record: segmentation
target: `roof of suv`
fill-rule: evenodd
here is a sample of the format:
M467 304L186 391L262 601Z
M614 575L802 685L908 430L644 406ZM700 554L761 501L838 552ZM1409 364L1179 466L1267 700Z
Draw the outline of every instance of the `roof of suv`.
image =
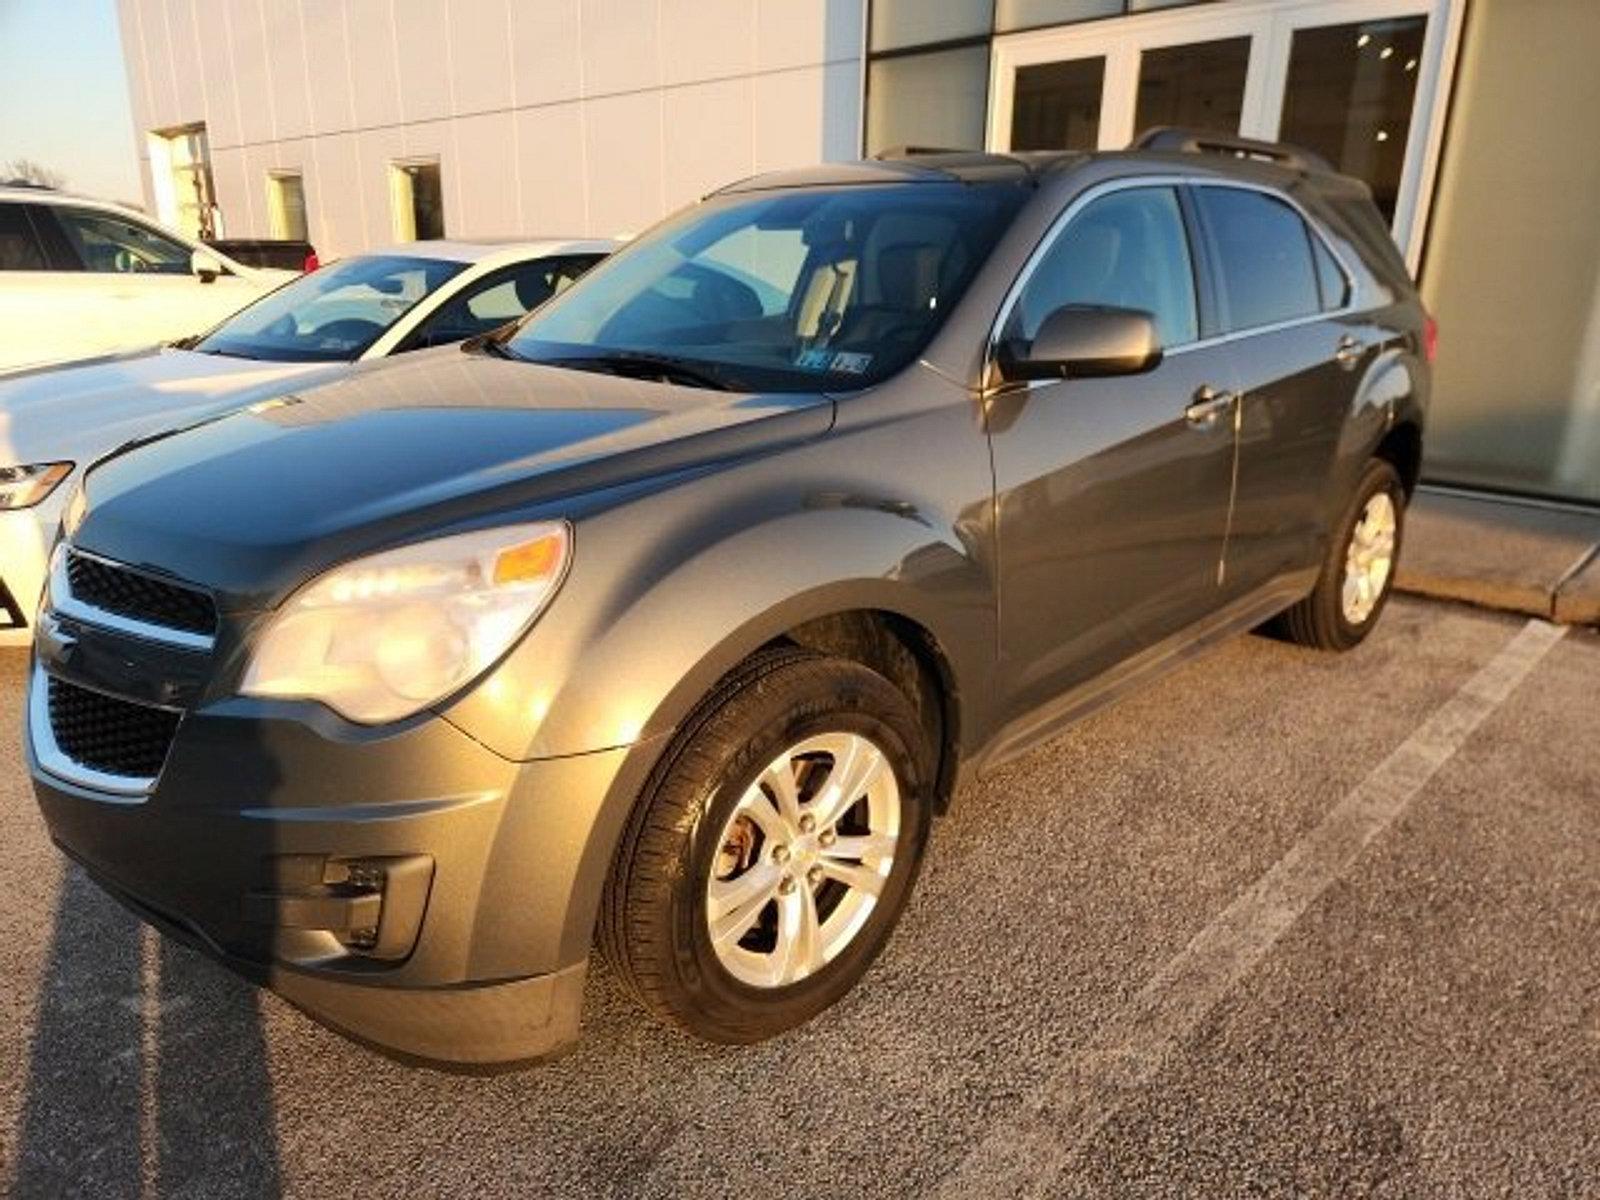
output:
M1127 150L1087 152L1071 151L1037 151L1006 153L903 147L885 151L873 158L772 172L746 179L721 190L725 193L804 187L955 181L966 183L1016 182L1043 177L1089 161L1123 159L1132 162L1157 163L1176 172L1201 174L1238 173L1281 184L1311 175L1323 180L1344 180L1317 154L1291 145L1171 127L1159 127L1142 134Z

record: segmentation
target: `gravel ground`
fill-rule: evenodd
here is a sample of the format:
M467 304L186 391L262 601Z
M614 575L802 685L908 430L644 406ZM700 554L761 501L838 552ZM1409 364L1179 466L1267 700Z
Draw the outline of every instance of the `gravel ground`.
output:
M161 942L62 863L44 836L19 759L21 656L0 657L0 1184L19 1196L534 1195L925 1195L1028 1103L1052 1111L1059 1063L1119 1024L1138 990L1508 642L1522 622L1454 607L1400 599L1360 652L1332 659L1255 637L1238 641L1089 721L963 794L939 827L919 891L890 949L855 994L811 1026L754 1049L709 1048L649 1023L600 968L592 973L584 1039L574 1054L540 1069L483 1080L405 1069L347 1043L185 949ZM1412 801L1142 1085L1129 1087L1048 1190L1070 1196L1318 1195L1600 1197L1600 637L1570 632Z

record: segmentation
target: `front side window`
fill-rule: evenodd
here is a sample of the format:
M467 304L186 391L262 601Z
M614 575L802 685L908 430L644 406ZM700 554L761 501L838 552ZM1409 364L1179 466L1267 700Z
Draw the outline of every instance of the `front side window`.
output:
M368 256L348 259L307 274L241 310L194 345L196 351L235 357L276 361L350 361L360 356L414 306L465 267L463 263L401 256Z
M508 345L509 352L541 362L563 361L590 369L615 369L627 355L668 356L735 390L850 390L882 380L917 357L958 299L1029 192L1019 183L970 184L934 182L733 195L698 205L622 250L526 322Z
M1216 261L1224 324L1229 331L1246 330L1314 314L1323 308L1312 253L1312 235L1298 213L1287 202L1254 190L1238 188L1198 187L1197 198Z
M0 271L42 271L48 269L43 249L36 235L26 209L20 204L0 203Z
M491 274L482 280L465 286L464 290L444 303L439 310L427 319L413 341L408 338L408 346L439 346L491 332L521 318L567 288L600 258L596 254L542 259Z
M1081 305L1122 308L1146 312L1153 317L1162 346L1171 347L1194 341L1199 336L1194 276L1181 210L1173 188L1151 187L1118 191L1089 203L1064 229L1035 265L1004 327L1001 340L1022 346L1032 341L1047 316L1065 305Z
M189 247L139 222L109 213L78 209L55 207L54 212L69 243L85 270L98 273L134 273L189 274L192 251Z

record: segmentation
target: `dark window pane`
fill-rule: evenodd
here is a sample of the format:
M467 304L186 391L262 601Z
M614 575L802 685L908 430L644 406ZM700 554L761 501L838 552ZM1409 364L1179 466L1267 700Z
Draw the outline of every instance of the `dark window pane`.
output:
M415 236L419 239L435 239L444 237L444 225L441 172L438 163L411 167L407 169L412 178L412 202Z
M1349 281L1320 237L1312 236L1312 245L1321 297L1323 311L1333 311L1344 307L1349 300Z
M138 222L98 211L56 208L59 223L86 270L93 272L186 274L190 273L191 249Z
M870 50L881 51L985 35L990 32L994 0L939 0L935 4L924 0L874 0L871 5Z
M23 206L15 204L0 204L0 270L39 271L47 269L44 253L31 226Z
M1244 37L1166 47L1144 51L1141 58L1135 129L1142 132L1156 126L1169 125L1231 135L1239 132L1252 38Z
M870 64L868 83L867 150L870 154L905 145L962 149L984 148L989 62L989 47L981 45L960 49L877 60Z
M1077 149L1094 150L1098 143L1102 90L1105 68L1103 56L1021 67L1016 71L1012 110L1011 147L1012 151Z
M1090 204L1060 235L1038 263L1007 322L1003 337L1008 341L1031 342L1045 318L1065 304L1100 305L1140 310L1154 315L1163 346L1173 346L1196 340L1197 324L1193 272L1178 202L1171 188L1143 188L1118 192Z
M1198 189L1198 197L1218 265L1226 327L1233 330L1248 329L1318 312L1321 306L1308 232L1301 217L1286 203L1255 191L1232 188L1207 187Z
M1372 187L1375 201L1386 220L1394 220L1426 27L1425 16L1300 30L1293 34L1280 138L1316 151L1345 173L1361 178Z

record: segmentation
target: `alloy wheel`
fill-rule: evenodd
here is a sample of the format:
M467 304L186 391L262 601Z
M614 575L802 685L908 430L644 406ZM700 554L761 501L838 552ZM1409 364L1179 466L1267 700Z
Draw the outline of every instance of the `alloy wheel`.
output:
M705 889L705 915L716 958L734 979L749 986L768 989L788 986L810 977L845 950L866 924L891 873L900 829L901 795L894 771L882 750L863 735L839 732L807 738L775 757L743 794L722 830Z

